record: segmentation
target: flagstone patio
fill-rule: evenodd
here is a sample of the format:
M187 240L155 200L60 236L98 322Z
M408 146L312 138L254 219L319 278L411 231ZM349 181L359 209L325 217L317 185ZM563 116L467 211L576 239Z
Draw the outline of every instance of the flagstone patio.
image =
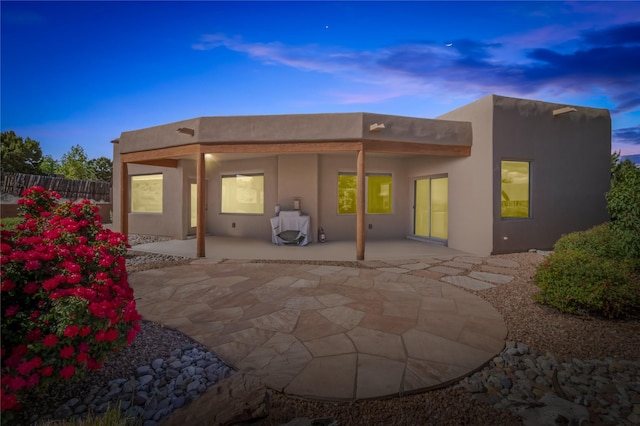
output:
M296 396L324 400L354 400L406 394L446 385L478 369L502 350L507 331L500 314L487 302L461 288L484 289L510 281L513 277L508 273L519 265L498 259L467 256L437 256L417 258L362 262L356 267L298 264L234 262L226 263L211 259L195 260L189 265L133 273L129 278L141 313L145 319L161 323L181 331L202 343L233 367L259 376L268 387Z

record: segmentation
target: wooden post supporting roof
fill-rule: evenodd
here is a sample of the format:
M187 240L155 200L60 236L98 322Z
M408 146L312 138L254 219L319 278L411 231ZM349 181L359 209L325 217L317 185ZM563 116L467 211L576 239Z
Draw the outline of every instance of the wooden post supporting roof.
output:
M129 188L128 167L128 163L121 161L120 166L120 231L124 236L128 238L128 234L129 202Z
M357 183L356 222L356 250L357 260L365 260L365 157L364 148L361 148L357 154Z
M201 153L198 153L197 158L197 202L196 253L196 257L206 257L205 248L205 229L206 223L205 208L206 186L206 175L205 154Z

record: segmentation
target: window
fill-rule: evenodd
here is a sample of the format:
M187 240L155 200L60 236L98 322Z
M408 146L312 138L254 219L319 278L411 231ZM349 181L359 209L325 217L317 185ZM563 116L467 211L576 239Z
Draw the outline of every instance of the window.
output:
M163 213L163 174L154 174L152 175L145 175L131 176L131 213Z
M238 174L236 175L226 175L222 176L222 188L221 213L264 214L264 174L250 174L244 175Z
M340 173L338 177L338 214L356 214L356 204L357 194L356 190L357 186L357 176L354 174L346 174Z
M367 175L367 213L372 214L388 214L392 213L392 176L388 174L378 174L374 175Z
M391 174L367 174L366 179L367 214L388 214L392 213L392 178ZM339 173L338 178L338 214L356 214L357 186L357 176L352 173Z
M530 195L530 166L529 162L517 161L501 161L501 218L526 218L530 217L530 205L529 201Z

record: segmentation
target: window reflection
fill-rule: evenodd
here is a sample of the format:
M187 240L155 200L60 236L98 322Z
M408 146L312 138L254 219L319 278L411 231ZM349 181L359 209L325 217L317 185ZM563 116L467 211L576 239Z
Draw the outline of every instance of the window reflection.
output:
M163 174L155 174L153 175L147 175L131 176L131 212L138 213L162 213L163 197Z
M529 188L530 176L530 166L529 162L515 161L501 161L501 218L526 218L530 216L529 202L530 192Z

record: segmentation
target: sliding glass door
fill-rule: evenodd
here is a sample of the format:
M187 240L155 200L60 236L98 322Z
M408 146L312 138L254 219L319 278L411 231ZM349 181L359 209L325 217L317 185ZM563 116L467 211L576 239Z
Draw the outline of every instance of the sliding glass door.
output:
M445 176L441 177L422 178L415 181L414 192L415 207L414 208L414 234L417 236L441 240L447 240L448 236L448 178Z

